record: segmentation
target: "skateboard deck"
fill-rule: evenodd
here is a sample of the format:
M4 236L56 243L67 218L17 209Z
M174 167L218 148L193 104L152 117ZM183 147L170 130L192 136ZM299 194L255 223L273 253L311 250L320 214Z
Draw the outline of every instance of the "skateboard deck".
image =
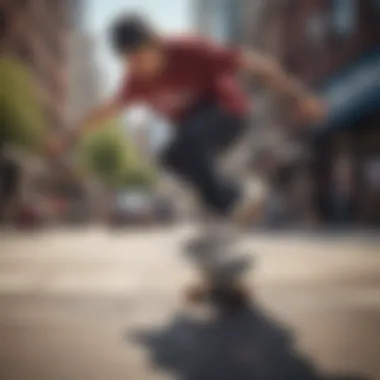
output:
M252 255L243 254L232 246L227 247L217 246L215 250L212 246L203 245L205 246L198 245L195 250L195 245L187 245L185 252L188 258L195 266L203 279L203 285L196 286L190 290L190 299L198 303L209 302L215 304L219 307L226 307L233 308L245 302L249 297L249 293L244 286L244 277L253 266L254 262Z

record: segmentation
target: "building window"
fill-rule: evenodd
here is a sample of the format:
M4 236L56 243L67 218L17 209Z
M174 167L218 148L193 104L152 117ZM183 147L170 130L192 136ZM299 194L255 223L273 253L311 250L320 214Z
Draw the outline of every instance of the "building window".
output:
M341 36L346 36L351 35L355 31L357 22L357 11L358 13L357 4L357 0L333 0L331 12L332 24L333 31L337 34Z

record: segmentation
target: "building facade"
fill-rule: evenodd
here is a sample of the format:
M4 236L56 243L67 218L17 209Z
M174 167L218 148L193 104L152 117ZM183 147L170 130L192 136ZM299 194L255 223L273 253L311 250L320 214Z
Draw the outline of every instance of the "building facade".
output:
M380 186L379 152L380 148L379 124L380 94L380 46L379 0L265 0L239 3L242 29L240 43L266 52L278 60L287 71L293 74L325 99L327 107L327 120L312 133L292 133L296 121L282 109L271 95L253 89L256 121L262 127L256 136L260 146L266 140L278 141L273 145L289 151L293 145L306 155L299 158L291 171L288 167L282 176L288 194L298 194L289 208L299 208L302 193L309 192L309 200L304 203L312 202L315 212L306 211L306 214L317 214L314 218L324 223L331 222L358 224L370 224L380 222L380 206L379 202ZM205 32L203 25L207 25L207 18L215 17L205 3L210 2L223 10L222 1L199 0L203 7L198 4L196 11L202 10L197 23L201 32Z
M380 218L379 193L379 169L380 133L379 129L380 85L380 42L379 1L337 0L290 0L288 1L268 1L261 25L259 34L266 36L265 46L281 63L289 71L311 88L319 93L326 102L327 108L327 120L315 133L302 140L313 154L310 169L314 190L314 204L322 221L349 224L377 224Z
M25 63L30 69L34 79L38 96L40 100L47 120L52 129L60 130L65 128L67 124L66 111L68 95L68 71L69 37L79 2L72 0L57 0L53 1L39 0L27 0L23 1L1 0L0 5L2 17L6 26L2 42L2 47L7 53L15 56Z
M193 14L194 24L197 31L207 36L210 36L219 41L233 44L241 42L244 28L241 23L244 0L194 0L194 10Z
M328 119L309 140L315 159L312 167L316 189L316 202L321 218L326 221L355 224L362 223L369 224L378 223L380 218L379 195L379 169L370 169L378 167L380 144L380 112L380 42L379 1L335 0L331 1L319 0L297 1L286 1L272 10L272 23L267 24L267 28L276 28L280 40L278 57L287 69L320 94L327 104Z
M82 20L83 2L79 0L26 0L22 1L0 0L1 27L2 31L1 40L1 54L17 58L28 67L34 82L35 92L37 96L49 128L49 132L58 135L64 133L70 124L69 113L69 99L72 95L71 90L70 65L72 53L70 42L73 32ZM36 213L45 214L46 202L65 199L66 204L74 199L84 198L82 180L75 177L65 165L51 167L50 163L41 157L31 157L30 153L16 147L12 147L11 157L21 167L21 175L18 191L17 209L21 210L25 208L32 209Z
M85 116L91 109L99 104L102 98L100 77L101 78L99 67L96 60L95 52L95 39L80 25L75 25L72 29L70 34L69 43L68 76L68 120L71 125L75 124Z

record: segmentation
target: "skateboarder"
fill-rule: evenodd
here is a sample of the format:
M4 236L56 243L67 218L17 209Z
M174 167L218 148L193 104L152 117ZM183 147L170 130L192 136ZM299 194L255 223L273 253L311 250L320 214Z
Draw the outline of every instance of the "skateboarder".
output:
M215 156L234 142L244 131L251 105L250 99L238 82L238 72L245 72L285 98L293 101L295 111L303 116L305 121L314 121L321 117L323 110L320 102L313 96L304 90L300 84L282 70L280 66L271 59L255 52L223 46L195 37L180 37L168 39L161 36L141 17L126 14L114 22L110 29L110 42L124 64L127 72L118 93L102 105L94 109L80 124L75 130L75 137L111 118L121 113L124 108L134 103L146 103L169 119L175 127L175 138L162 156L162 163L176 175L194 187L205 206L214 212L233 219L240 224L244 224L261 203L261 195L252 200L252 194L245 194L241 185L220 176L214 165Z
M264 188L247 189L237 182L223 176L217 170L215 162L217 156L234 143L244 133L251 106L251 100L238 82L238 73L244 72L271 89L284 98L293 102L294 110L307 121L315 121L322 116L323 110L320 102L282 69L275 61L256 52L222 46L195 36L165 38L155 31L151 25L139 16L127 14L117 19L110 27L110 41L125 67L126 74L118 93L102 105L94 109L77 127L74 134L63 143L60 149L64 150L67 145L83 133L102 124L106 120L120 114L124 108L135 103L145 103L169 119L174 128L174 138L161 156L161 163L181 180L192 186L206 209L215 214L232 221L239 226L243 226L258 214L265 197Z

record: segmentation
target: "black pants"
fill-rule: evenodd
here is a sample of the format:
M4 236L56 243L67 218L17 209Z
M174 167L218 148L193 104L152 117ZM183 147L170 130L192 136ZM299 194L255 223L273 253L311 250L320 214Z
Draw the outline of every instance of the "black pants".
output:
M217 158L243 134L246 124L243 117L232 115L216 106L202 103L193 109L177 128L175 137L162 156L163 165L179 177L194 187L204 205L209 210L225 216L229 213L240 196L240 186L233 181L222 176L218 171L216 164Z

